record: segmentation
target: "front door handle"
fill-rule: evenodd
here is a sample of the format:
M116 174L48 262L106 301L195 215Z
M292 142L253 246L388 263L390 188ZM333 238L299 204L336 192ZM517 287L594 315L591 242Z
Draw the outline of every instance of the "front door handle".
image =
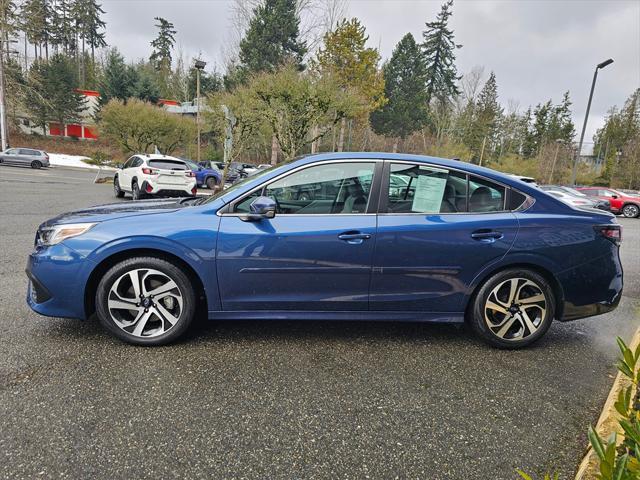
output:
M504 235L501 232L488 230L479 230L472 233L471 236L474 240L476 240L487 243L491 243L497 240L502 239Z
M351 244L359 244L363 243L363 241L371 238L371 234L364 233L360 232L346 232L338 235L339 239Z

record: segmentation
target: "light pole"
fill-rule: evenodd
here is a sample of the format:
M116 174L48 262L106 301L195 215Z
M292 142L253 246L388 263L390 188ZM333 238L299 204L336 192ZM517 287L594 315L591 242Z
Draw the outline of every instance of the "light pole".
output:
M576 184L577 168L582 148L585 133L594 90L599 69L604 68L614 62L613 59L607 59L596 66L594 73L589 97L585 116L579 143L577 151L575 157L572 171L571 184L574 185Z
M201 60L195 60L196 76L196 86L197 108L196 112L197 134L197 162L201 161L201 136L200 113L201 104L200 93L200 73L205 67L207 63Z

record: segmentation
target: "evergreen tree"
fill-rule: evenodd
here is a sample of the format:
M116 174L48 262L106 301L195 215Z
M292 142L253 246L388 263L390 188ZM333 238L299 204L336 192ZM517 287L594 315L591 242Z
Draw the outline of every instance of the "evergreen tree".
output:
M87 44L91 49L91 57L92 65L95 65L95 49L102 48L107 46L104 29L106 24L101 17L105 12L102 8L101 4L94 0L76 0L73 9L73 14L78 24L78 35L82 42L81 49L83 55Z
M130 97L135 96L136 84L138 81L138 76L136 70L125 63L125 59L115 47L108 52L103 72L102 78L99 84L100 96L100 105L105 105L110 99L115 98L125 101Z
M132 92L132 96L144 101L156 104L160 100L161 90L157 80L157 73L151 66L151 69L148 65L140 64L135 69L136 81Z
M155 19L158 23L155 26L159 29L157 37L151 43L153 51L150 57L150 62L155 66L156 70L166 76L170 72L172 61L172 52L175 42L175 35L177 32L174 28L173 24L165 19L160 17L155 17Z
M37 123L45 128L47 121L54 120L62 126L77 120L80 114L85 108L85 99L75 90L78 86L76 72L74 66L68 57L61 54L56 54L47 62L35 62L32 66L29 78L29 86L32 94L27 105L36 119Z
M416 43L414 38L409 32L401 40L395 48L389 61L383 68L385 88L384 93L388 101L382 108L373 112L370 117L373 130L378 134L403 139L423 127L427 119L426 66L419 47Z
M494 72L491 72L489 78L485 84L479 95L476 111L477 119L476 117L475 127L478 144L474 146L477 152L485 156L490 152L495 151L499 140L497 136L499 124L502 114L502 109L498 102L497 85ZM483 142L485 145L484 152L481 152Z
M313 69L318 71L321 75L333 77L342 90L349 90L357 96L361 98L360 107L353 115L368 114L372 111L382 106L386 101L384 94L384 79L377 67L380 57L377 49L365 46L368 40L365 27L354 17L350 20L343 19L337 26L335 30L325 35L323 47L319 50L313 62ZM344 117L341 122L337 150L343 151L346 121Z
M422 46L426 60L427 70L427 78L426 89L428 103L433 99L441 101L448 101L459 93L456 83L459 78L455 64L455 50L462 46L455 43L453 31L448 26L449 19L452 13L453 0L448 0L442 7L435 21L426 23L426 29L423 33L424 42Z
M302 69L302 61L306 51L306 44L299 39L299 28L300 20L296 14L296 0L267 0L262 4L258 5L254 10L252 18L245 36L241 41L239 55L241 76L250 73L265 71L273 71L285 63L291 63Z
M42 57L42 46L47 40L47 27L48 8L46 0L26 0L21 7L21 18L23 19L22 28L26 35L29 42L33 45L34 51L34 57L37 59Z

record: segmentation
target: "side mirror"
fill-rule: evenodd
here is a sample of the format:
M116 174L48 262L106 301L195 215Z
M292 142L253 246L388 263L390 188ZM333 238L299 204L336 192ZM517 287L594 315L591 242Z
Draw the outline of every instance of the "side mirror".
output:
M618 195L613 194L611 198L616 199L620 198L618 196Z
M203 168L201 165L199 168L198 166L198 171L202 171L203 169Z
M240 219L244 221L259 221L263 219L270 219L275 217L277 205L273 198L262 196L255 199L250 205L251 214L240 215Z

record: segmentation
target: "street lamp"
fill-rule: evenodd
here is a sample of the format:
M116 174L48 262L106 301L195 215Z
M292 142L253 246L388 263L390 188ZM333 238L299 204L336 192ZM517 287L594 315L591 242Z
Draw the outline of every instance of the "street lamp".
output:
M615 61L612 59L607 59L597 65L594 73L589 97L585 116L581 134L578 148L576 154L573 167L571 180L571 184L574 185L576 184L577 168L582 148L585 133L594 90L599 69L604 68Z
M201 60L195 60L196 76L196 87L197 107L196 112L197 134L197 162L201 161L201 136L200 113L201 102L200 95L200 73L205 67L207 63Z

